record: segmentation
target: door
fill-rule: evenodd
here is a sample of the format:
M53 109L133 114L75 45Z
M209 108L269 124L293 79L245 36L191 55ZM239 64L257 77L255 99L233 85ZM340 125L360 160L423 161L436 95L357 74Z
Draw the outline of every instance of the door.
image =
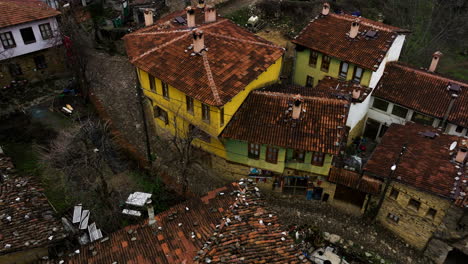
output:
M380 126L380 122L377 121L372 119L368 118L366 122L366 126L365 128L364 135L362 136L369 138L373 140L375 140L378 134Z

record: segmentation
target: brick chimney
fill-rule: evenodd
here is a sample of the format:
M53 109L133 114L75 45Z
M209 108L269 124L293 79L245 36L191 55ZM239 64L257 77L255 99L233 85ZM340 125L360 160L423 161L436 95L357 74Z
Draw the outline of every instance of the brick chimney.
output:
M195 19L195 9L190 6L189 5L186 9L187 21L187 26L191 28L196 26Z
M353 39L358 35L359 31L360 21L356 19L356 20L351 23L351 27L349 33L349 37Z
M204 39L203 32L204 31L199 30L195 30L197 31L193 32L193 41L194 51L195 53L199 53L203 50L205 49Z
M206 5L205 10L205 23L209 23L217 21L216 20L216 15L217 17L216 10L213 6L209 5Z
M358 100L361 94L361 91L357 89L353 89L352 93L352 97L353 99Z
M198 0L197 8L204 9L205 7L205 1L203 0Z
M437 51L433 54L432 59L430 66L428 70L430 72L435 72L436 69L439 61L440 59L443 55L440 51Z
M467 156L468 150L465 146L460 146L462 147L459 147L455 160L456 162L463 163L467 160Z
M295 119L299 119L300 115L302 111L302 99L299 93L298 95L297 95L293 97L294 101L293 106L292 118Z
M330 8L330 4L326 2L323 5L321 14L324 16L327 16L329 14Z
M148 8L144 10L144 16L145 26L149 26L153 25L154 21L153 20L153 10L152 10Z

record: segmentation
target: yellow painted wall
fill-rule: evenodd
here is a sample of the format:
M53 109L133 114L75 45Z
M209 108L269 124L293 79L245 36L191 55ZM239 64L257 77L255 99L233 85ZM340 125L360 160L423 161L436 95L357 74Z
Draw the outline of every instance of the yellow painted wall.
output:
M316 166L311 164L312 158L312 152L306 152L304 162L295 162L292 158L294 150L288 148L287 153L286 162L285 167L303 171L310 172L321 175L328 176L332 161L333 157L333 156L329 154L325 154L325 158L324 161L323 166Z
M310 49L305 49L302 51L296 51L296 58L294 74L294 82L299 85L305 86L306 82L306 79L308 75L314 78L314 87L319 83L317 82L327 76L338 78L340 68L341 60L332 57L330 63L329 71L327 72L322 71L321 69L323 54L319 52L317 63L315 67L311 67L309 64ZM360 84L364 86L368 86L370 82L372 71L367 69L363 69L364 71L361 80ZM353 76L356 65L349 63L349 67L346 80L351 80Z

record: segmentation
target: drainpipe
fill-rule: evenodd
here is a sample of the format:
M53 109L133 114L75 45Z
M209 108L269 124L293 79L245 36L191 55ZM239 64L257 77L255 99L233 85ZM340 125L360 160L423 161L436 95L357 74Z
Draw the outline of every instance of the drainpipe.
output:
M140 82L139 77L136 71L135 71L137 82L137 83L136 87L138 100L141 108L142 115L144 128L146 143L147 158L150 165L152 164L151 147L150 139L148 131L148 126L147 122L145 109L143 101L144 99L144 95L142 92L142 87L140 86Z

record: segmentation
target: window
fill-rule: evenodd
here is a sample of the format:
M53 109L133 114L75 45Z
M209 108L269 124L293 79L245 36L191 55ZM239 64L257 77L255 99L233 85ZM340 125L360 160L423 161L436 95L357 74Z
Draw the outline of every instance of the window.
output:
M385 133L389 127L390 126L388 126L384 124L383 123L380 129L379 136L380 138L384 136Z
M400 222L399 221L399 216L395 215L391 213L390 212L387 216L387 219L389 219L396 223Z
M396 200L397 199L399 195L399 191L393 188L392 189L390 195L391 198Z
M327 72L329 71L330 62L331 58L329 56L325 55L324 55L322 59L321 69L322 71Z
M408 203L408 207L416 211L418 211L420 207L421 203L418 201L414 199L410 199Z
M411 120L417 123L418 123L425 125L432 125L434 121L434 118L420 113L414 112Z
M186 102L187 112L191 113L192 115L194 112L194 103L193 98L192 98L188 96L186 96Z
M224 126L224 108L221 108L220 111L220 127Z
M323 166L324 160L324 158L325 154L320 152L313 152L311 164L317 166Z
M266 160L267 162L276 164L278 159L278 148L270 147L272 146L267 146L266 156Z
M45 56L43 55L38 56L34 57L34 61L37 69L43 69L47 68L47 64L45 58Z
M394 115L402 118L406 118L408 111L408 109L397 105L393 105L392 114Z
M296 162L303 163L305 159L305 151L301 150L294 150L293 154L293 158Z
M353 77L353 81L357 83L360 83L362 78L363 73L363 69L359 67L355 66Z
M434 219L437 212L438 211L432 208L429 208L426 215L428 217Z
M346 62L341 62L340 69L339 77L343 79L346 79L347 78L347 74L349 69L349 64Z
M283 193L293 195L306 195L308 186L308 178L304 177L288 176L283 178L285 179L284 180Z
M0 39L5 50L6 49L12 48L16 47L16 44L13 36L11 32L0 33Z
M249 143L248 148L248 157L254 159L259 159L260 153L260 145L258 144L253 143Z
M20 65L18 64L9 64L9 70L11 75L14 76L22 75L23 73Z
M161 80L162 88L162 93L164 98L169 99L169 89L167 83L166 83L162 81Z
M313 87L314 78L310 76L307 76L306 79L306 85L304 86L309 87Z
M45 40L51 38L53 35L51 28L49 23L44 23L46 24L40 24L39 27L41 34L42 38Z
M211 139L211 136L207 133L202 130L191 124L190 123L188 128L189 130L189 134L195 138L198 138L208 143L210 143Z
M389 103L383 100L376 98L375 97L373 103L372 107L386 112L388 108L389 104Z
M460 133L462 133L463 129L463 127L461 126L457 126L455 130L455 132Z
M169 124L168 113L164 110L157 106L154 109L154 117L158 118L165 122L166 126L167 125Z
M156 91L155 79L152 75L148 74L149 82L151 91Z
M309 65L310 67L314 67L315 68L317 64L318 56L318 52L316 51L312 51L311 49L309 59Z
M23 39L24 44L30 44L36 42L36 39L32 28L30 27L26 28L20 29L20 32Z
M210 122L210 107L208 105L204 104L202 104L202 119L206 122Z

